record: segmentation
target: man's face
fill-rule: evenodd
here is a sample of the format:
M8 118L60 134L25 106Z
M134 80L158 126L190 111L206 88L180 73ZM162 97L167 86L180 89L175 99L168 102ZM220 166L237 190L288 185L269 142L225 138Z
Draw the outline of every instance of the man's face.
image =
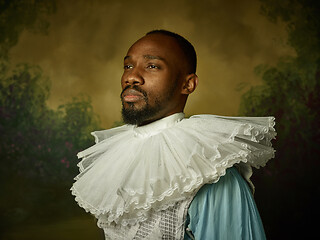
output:
M181 106L182 101L181 92L182 80L186 73L186 67L184 63L182 51L174 38L160 34L151 34L140 39L129 49L124 61L124 72L121 79L122 90L121 97L123 107L122 112L123 118L126 123L141 125L145 124L183 110Z

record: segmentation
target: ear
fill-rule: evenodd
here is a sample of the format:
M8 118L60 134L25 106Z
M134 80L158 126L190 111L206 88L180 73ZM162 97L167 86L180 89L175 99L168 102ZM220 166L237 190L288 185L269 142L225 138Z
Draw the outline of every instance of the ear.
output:
M198 76L194 73L187 75L183 83L182 87L181 94L187 94L187 95L193 92L196 88L198 84Z

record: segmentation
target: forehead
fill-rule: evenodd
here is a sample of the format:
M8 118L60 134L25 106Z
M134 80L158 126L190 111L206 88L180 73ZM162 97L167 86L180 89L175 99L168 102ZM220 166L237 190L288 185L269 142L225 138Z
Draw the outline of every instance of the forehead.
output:
M183 52L181 48L175 39L172 37L161 34L152 34L145 36L140 39L131 46L128 51L127 56L136 55L145 55L158 56L168 61L173 60L179 60L183 59Z

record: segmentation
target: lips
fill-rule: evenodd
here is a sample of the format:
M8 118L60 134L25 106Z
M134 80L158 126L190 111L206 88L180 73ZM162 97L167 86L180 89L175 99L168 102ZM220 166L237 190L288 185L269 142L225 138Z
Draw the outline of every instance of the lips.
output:
M128 102L135 102L140 100L144 98L144 95L140 92L134 89L128 89L123 92L122 97L123 101Z

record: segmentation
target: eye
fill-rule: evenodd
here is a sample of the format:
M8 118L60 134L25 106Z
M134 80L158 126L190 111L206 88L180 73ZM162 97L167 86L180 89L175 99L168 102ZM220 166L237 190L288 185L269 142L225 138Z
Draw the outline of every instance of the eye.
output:
M147 67L147 68L152 69L159 69L159 66L153 64L149 64Z
M124 66L124 70L131 69L133 68L133 66L129 64L125 65Z

